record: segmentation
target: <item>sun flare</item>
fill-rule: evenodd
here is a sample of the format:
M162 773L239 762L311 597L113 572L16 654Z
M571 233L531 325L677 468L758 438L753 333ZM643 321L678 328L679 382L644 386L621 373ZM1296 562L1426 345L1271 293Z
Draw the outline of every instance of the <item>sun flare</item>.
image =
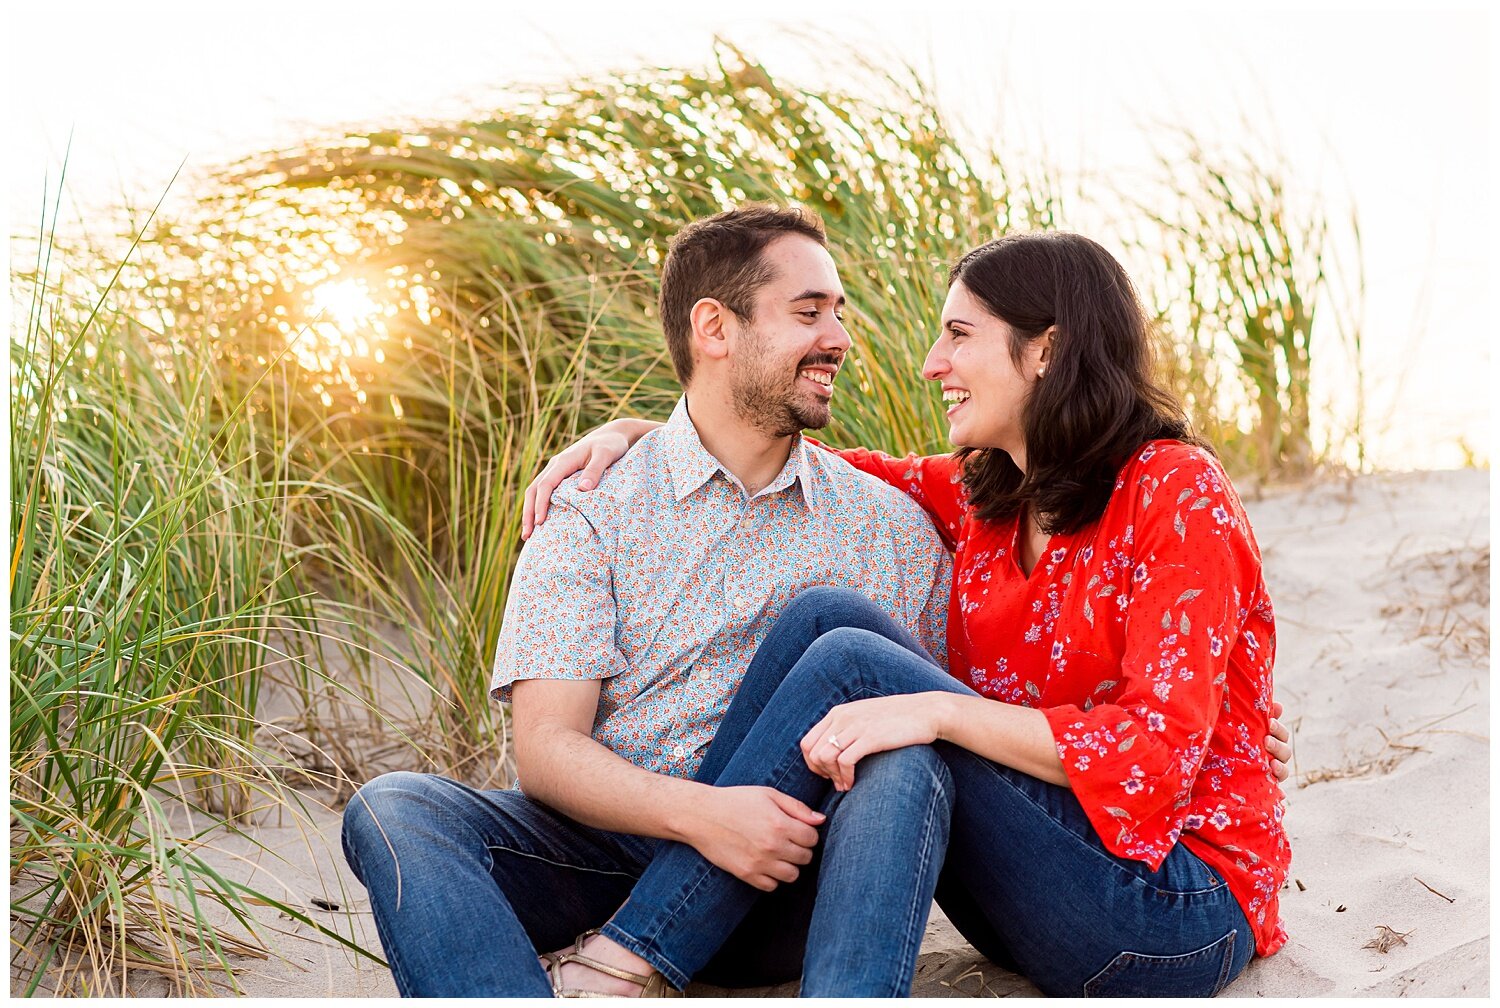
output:
M369 322L382 313L381 307L370 294L363 280L347 279L324 282L311 292L309 300L314 315L346 327L356 326Z

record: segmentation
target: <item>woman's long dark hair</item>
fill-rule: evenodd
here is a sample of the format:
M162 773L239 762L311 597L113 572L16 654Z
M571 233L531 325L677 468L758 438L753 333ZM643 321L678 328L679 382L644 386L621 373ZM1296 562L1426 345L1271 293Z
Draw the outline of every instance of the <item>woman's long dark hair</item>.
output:
M1012 327L1011 357L1019 365L1028 342L1055 325L1045 376L1034 383L1020 414L1028 468L1024 475L1005 450L965 448L956 453L965 460L963 483L978 517L989 520L1007 519L1028 505L1045 533L1075 532L1101 517L1123 464L1145 441L1175 439L1209 447L1193 435L1181 405L1152 379L1152 355L1144 313L1127 273L1103 247L1081 235L1050 232L1007 236L987 242L964 255L950 270L949 285L960 283L985 309Z

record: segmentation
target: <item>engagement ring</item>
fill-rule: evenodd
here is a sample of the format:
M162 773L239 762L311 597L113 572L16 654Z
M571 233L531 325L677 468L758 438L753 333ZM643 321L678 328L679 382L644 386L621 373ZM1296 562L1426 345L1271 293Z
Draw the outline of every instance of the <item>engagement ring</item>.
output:
M845 746L839 742L835 734L830 734L827 740L830 745L837 749L841 750Z

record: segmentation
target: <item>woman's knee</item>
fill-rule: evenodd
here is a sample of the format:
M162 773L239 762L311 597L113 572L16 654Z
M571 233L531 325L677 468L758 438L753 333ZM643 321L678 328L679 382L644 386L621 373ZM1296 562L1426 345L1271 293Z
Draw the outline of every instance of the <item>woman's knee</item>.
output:
M830 842L847 843L852 836L896 838L904 837L910 842L937 843L945 849L956 795L950 772L929 746L910 746L867 755L856 764L853 787L833 805Z
M927 659L912 653L901 645L878 633L857 627L841 627L824 632L808 648L794 673L817 676L840 687L866 690L872 695L885 695L942 689L959 688L954 679Z
M805 589L792 600L783 612L783 618L790 616L811 625L816 633L825 633L834 628L849 626L868 627L883 620L890 620L889 614L863 593L850 588L820 585Z

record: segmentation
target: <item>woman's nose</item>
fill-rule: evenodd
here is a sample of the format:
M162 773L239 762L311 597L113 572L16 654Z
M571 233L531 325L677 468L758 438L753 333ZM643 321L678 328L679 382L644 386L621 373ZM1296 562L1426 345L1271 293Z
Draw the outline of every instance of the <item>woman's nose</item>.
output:
M941 351L943 340L939 339L928 352L922 368L922 376L928 380L939 380L948 368L947 355Z

